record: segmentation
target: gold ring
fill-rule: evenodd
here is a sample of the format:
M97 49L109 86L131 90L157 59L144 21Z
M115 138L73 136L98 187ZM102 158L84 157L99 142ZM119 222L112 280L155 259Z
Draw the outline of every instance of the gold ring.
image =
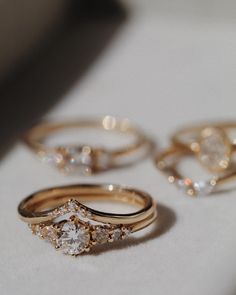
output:
M160 170L166 175L169 182L175 184L179 188L190 196L195 196L201 194L203 195L211 193L216 184L215 178L208 181L194 181L188 177L183 176L178 170L178 164L183 157L190 156L194 156L191 152L186 149L180 147L174 146L170 146L172 147L166 149L160 153L157 154L155 158L156 167Z
M84 252L88 252L94 245L124 239L131 233L135 232L144 228L151 224L157 217L157 210L156 205L150 195L142 191L130 188L109 184L101 185L80 184L46 189L35 193L26 198L19 204L18 209L19 216L24 222L28 223L33 233L42 238L50 242L56 249L60 249L65 254L76 256ZM91 201L116 201L130 204L138 208L135 212L122 214L104 212L96 210L83 203Z
M184 176L179 172L178 165L180 161L185 157L195 157L194 153L192 153L189 149L183 148L179 146L174 145L166 149L160 153L157 154L155 158L155 163L158 169L162 171L166 175L169 182L174 184L185 193L190 196L207 195L212 193L216 191L219 187L221 185L227 182L236 178L236 169L228 169L223 173L214 174L211 178L207 180L203 180L195 181L188 177Z
M232 154L236 149L236 139L230 136L231 132L236 130L236 123L229 122L225 123L205 124L184 128L176 132L172 137L172 141L174 145L187 149L196 155L196 156L200 162L208 171L217 173L222 172L229 168L232 163Z
M47 162L51 163L61 171L67 173L81 172L85 175L131 164L149 154L152 147L152 141L141 131L132 125L129 120L125 119L119 120L110 116L106 116L101 119L95 120L82 120L70 121L58 123L54 122L42 123L33 127L25 134L24 139L25 143L41 158L43 162ZM86 143L51 146L45 142L49 137L60 132L65 131L65 129L100 129L107 132L115 132L120 134L127 135L132 138L132 142L116 149L106 148L102 146L93 146Z

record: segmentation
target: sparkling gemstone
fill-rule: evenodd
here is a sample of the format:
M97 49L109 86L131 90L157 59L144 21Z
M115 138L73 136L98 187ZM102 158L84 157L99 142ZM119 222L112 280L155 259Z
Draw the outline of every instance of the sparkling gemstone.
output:
M95 231L93 231L92 235L92 239L100 244L106 243L108 241L109 237L109 233L107 229L101 227L97 227Z
M39 224L37 224L32 226L31 225L32 232L36 235L40 237L42 237L41 230L41 228Z
M41 234L43 238L49 240L49 241L53 241L57 239L58 235L57 237L57 233L56 229L55 229L51 226L46 226L41 229Z
M122 233L120 228L117 228L113 230L112 236L113 240L119 240L121 237Z
M211 183L212 182L206 181L198 181L193 183L193 186L197 194L204 195L210 194L212 191L214 187Z
M67 204L67 208L69 212L76 212L79 208L79 207L76 201L72 200L70 200Z
M127 238L131 233L131 229L129 228L124 228L122 231L124 239L125 238Z
M205 128L202 132L201 136L200 147L199 158L202 164L209 169L213 171L219 171L224 169L227 168L229 163L231 151L231 145L224 131L218 128Z
M83 227L83 226L79 224L75 224L70 222L66 222L62 227L60 236L57 240L57 244L60 248L64 254L75 255L77 255L85 251L89 244L90 239L90 235L87 229Z
M191 189L192 183L191 179L187 178L183 179L178 179L176 182L177 187L184 192L186 192L190 187Z
M92 160L91 149L88 147L66 147L65 149L64 162L65 160L64 167L64 171L68 173L74 173L78 172L83 174L87 174L91 173L92 168Z
M63 160L63 156L59 153L55 152L51 151L53 152L40 152L39 155L40 158L43 163L53 164L54 165L59 165Z

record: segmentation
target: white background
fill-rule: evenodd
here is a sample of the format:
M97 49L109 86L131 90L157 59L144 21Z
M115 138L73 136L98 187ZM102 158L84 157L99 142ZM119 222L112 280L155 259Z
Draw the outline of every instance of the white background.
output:
M0 294L32 294L87 294L137 294L220 295L236 294L236 214L236 191L195 199L189 198L168 183L164 177L155 169L151 159L132 167L103 174L89 178L77 177L64 177L51 168L40 163L20 142L1 162L0 173ZM168 143L168 136L179 126L197 121L215 119L234 119L236 110L236 30L235 14L236 6L234 1L166 1L129 1L125 3L130 9L129 17L112 42L79 83L74 85L64 98L47 116L54 118L65 118L83 115L99 115L110 114L129 118L136 122L157 140L160 149ZM161 230L138 242L131 240L123 245L111 247L106 251L98 252L73 259L56 252L47 244L32 236L24 223L18 220L16 209L18 202L25 196L38 189L50 186L87 181L85 182L107 182L124 184L147 190L160 204Z

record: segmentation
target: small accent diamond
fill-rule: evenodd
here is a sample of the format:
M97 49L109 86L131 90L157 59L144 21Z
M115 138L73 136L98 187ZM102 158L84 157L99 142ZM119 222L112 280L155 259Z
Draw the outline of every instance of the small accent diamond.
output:
M100 227L96 227L96 228L92 233L92 239L98 243L101 244L108 242L109 238L109 231L105 228Z
M122 232L120 228L117 228L113 230L112 235L111 235L113 240L115 241L120 239L122 234Z

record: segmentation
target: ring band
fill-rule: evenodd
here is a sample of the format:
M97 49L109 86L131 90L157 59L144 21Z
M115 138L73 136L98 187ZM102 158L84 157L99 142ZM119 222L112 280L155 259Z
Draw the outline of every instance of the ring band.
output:
M84 120L70 121L58 123L52 122L42 123L31 128L24 136L24 140L27 145L38 154L42 161L51 163L61 171L68 173L79 172L88 175L92 173L99 172L117 167L121 167L133 163L149 153L152 146L152 142L144 133L134 126L126 119L119 120L110 116L106 116L99 120ZM92 147L90 144L71 145L57 146L52 147L47 145L44 143L47 138L57 132L72 128L85 129L85 128L100 129L109 132L113 132L130 135L134 139L133 142L117 149L110 149L99 146Z
M91 249L96 244L101 244L107 242L112 242L115 240L123 239L130 233L135 232L144 228L153 222L157 217L157 210L156 205L150 195L142 191L110 184L106 185L81 184L69 186L51 188L37 192L24 199L18 206L18 212L20 217L23 221L28 223L33 233L50 242L54 245L56 249L61 249L63 253L75 256ZM92 201L102 201L100 200L111 201L116 201L130 204L140 207L137 211L131 213L121 214L98 211L82 204L81 202Z

